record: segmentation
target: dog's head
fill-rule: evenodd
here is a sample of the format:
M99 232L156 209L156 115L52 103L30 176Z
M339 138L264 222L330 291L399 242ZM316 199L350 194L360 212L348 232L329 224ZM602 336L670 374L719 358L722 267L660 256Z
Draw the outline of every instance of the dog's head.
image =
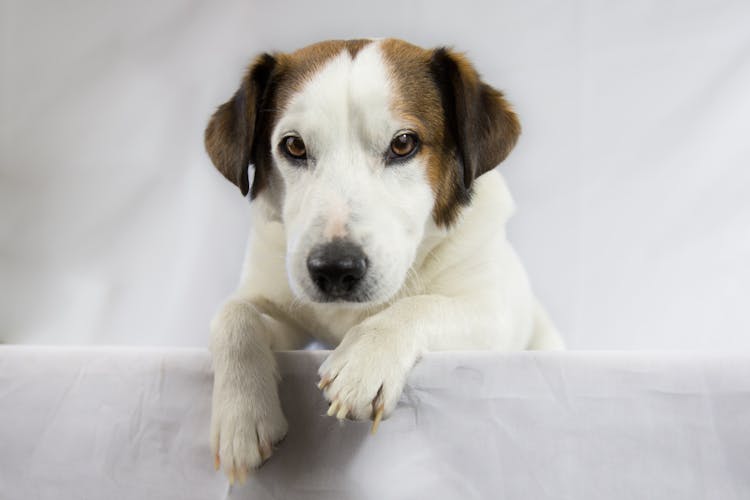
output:
M520 132L519 122L500 92L485 84L464 57L446 49L426 50L399 40L325 41L289 54L261 55L250 67L239 89L229 101L220 106L209 122L205 137L207 151L218 170L252 199L261 199L272 217L283 222L287 240L286 266L290 287L299 298L315 302L383 303L402 288L428 225L448 227L456 221L461 207L470 202L473 180L498 165L512 149ZM254 165L253 182L249 183L248 166Z

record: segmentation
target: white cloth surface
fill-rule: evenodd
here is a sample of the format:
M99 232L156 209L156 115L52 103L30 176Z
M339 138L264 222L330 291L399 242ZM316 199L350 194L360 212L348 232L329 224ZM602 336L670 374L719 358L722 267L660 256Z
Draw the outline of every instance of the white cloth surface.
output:
M750 498L750 357L738 354L573 352L567 353L431 353L416 365L394 415L382 423L375 437L370 435L368 422L338 422L325 414L326 404L315 385L317 368L326 353L313 351L279 353L282 400L291 430L270 460L242 487L230 488L223 474L213 471L208 436L211 379L208 352L194 349L0 347L0 498L17 500L108 499L210 500L215 499L476 499L665 500L742 500Z
M750 178L750 2L742 0L693 0L606 2L380 0L372 3L337 0L266 2L257 1L191 2L185 0L79 1L4 0L0 20L0 342L206 345L208 320L237 282L249 223L247 203L211 166L202 146L202 132L212 110L236 90L245 65L260 51L290 50L321 39L395 35L425 46L448 44L468 53L488 82L504 90L522 118L524 133L516 149L501 167L520 206L509 233L531 275L535 288L571 347L618 349L747 349L750 345L747 300L750 295L750 205L747 194Z

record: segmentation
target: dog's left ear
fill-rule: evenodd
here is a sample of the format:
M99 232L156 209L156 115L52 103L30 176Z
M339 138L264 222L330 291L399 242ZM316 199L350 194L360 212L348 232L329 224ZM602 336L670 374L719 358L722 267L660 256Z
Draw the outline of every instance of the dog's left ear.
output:
M518 118L500 92L481 81L478 74L471 64L461 55L452 52L445 48L439 48L434 51L430 63L432 74L440 89L443 107L446 115L446 127L455 142L459 161L462 167L464 189L468 192L474 179L494 168L505 159L514 146L520 134L521 128Z

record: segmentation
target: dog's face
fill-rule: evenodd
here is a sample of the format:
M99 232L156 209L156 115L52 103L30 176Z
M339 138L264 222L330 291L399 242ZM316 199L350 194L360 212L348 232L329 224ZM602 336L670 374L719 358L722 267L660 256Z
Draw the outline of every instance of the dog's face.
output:
M251 198L262 198L273 216L283 222L287 240L286 268L291 289L300 299L315 302L383 303L396 294L404 283L428 225L447 226L455 222L461 206L469 203L473 179L501 163L516 141L520 126L500 93L480 81L474 69L463 58L444 49L425 50L398 40L322 42L290 54L263 55L252 65L238 92L214 114L205 133L207 150L217 168ZM254 179L250 190L247 166L254 165Z

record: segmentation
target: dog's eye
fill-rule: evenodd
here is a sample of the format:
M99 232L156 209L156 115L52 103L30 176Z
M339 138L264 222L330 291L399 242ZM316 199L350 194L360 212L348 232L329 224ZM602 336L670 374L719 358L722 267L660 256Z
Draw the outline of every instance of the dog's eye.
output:
M303 160L307 158L305 143L299 136L290 135L283 138L281 145L284 152L293 159L298 160Z
M388 157L392 160L397 159L404 159L414 153L417 148L419 141L415 133L409 132L403 132L405 133L400 133L394 137L390 145L390 149Z

